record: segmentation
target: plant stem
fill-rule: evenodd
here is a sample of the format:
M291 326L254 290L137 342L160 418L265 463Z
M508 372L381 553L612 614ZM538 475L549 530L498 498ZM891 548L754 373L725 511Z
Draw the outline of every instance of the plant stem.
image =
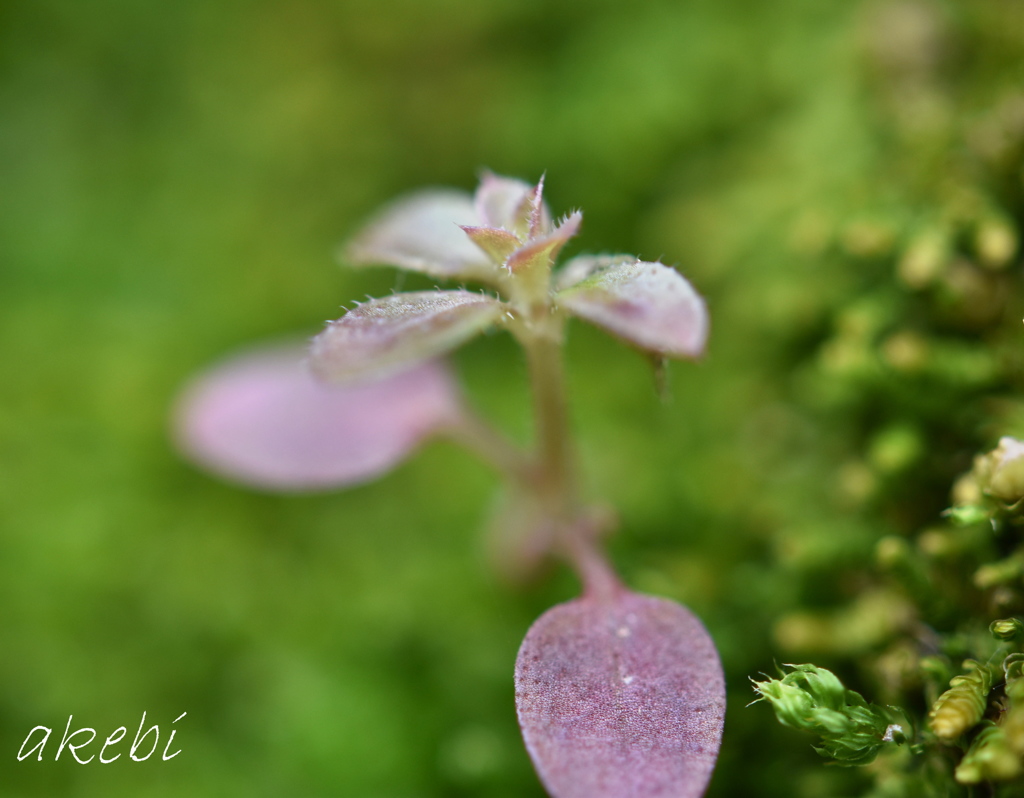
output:
M526 353L533 396L536 428L536 476L532 486L545 512L557 529L555 544L583 582L585 593L599 598L611 596L621 588L621 584L603 553L595 543L596 532L593 515L580 505L566 394L566 380L563 359L564 319L545 304L542 311L534 310L534 323L523 325L518 336Z
M552 318L543 327L541 333L528 339L525 343L534 407L536 431L537 485L544 506L554 520L561 522L570 521L575 513L577 486L573 467L562 355L562 320Z
M604 553L596 543L595 530L584 523L577 527L577 533L565 536L564 545L567 557L583 583L586 595L599 601L611 599L625 588Z

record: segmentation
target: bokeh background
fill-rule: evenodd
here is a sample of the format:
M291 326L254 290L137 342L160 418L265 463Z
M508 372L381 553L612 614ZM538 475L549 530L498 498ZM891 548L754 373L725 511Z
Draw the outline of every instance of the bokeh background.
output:
M0 14L0 796L542 796L515 725L511 667L531 620L577 587L561 569L529 587L505 585L488 565L481 530L494 501L496 478L453 445L433 444L379 482L323 496L265 496L218 481L183 462L169 444L168 417L177 391L195 371L249 343L281 335L312 335L349 300L433 283L387 270L347 272L334 261L337 244L384 201L425 184L472 188L481 167L535 181L545 171L553 211L584 209L584 229L569 251L629 252L677 265L707 299L712 313L711 349L702 363L673 365L664 403L643 357L582 324L572 328L569 350L574 419L589 490L617 506L624 523L611 551L630 585L688 603L703 619L719 645L731 690L721 762L709 795L857 795L869 788L864 771L824 768L804 737L780 729L765 705L750 706L749 676L813 657L877 699L884 681L873 668L914 603L878 585L876 544L939 523L953 479L1002 434L1024 434L1022 298L1018 243L1024 196L1024 6L1016 0L681 0L512 2L508 0L179 0L7 0ZM164 735L179 714L176 760L78 765L65 756L17 763L16 751L33 725L136 729L144 710ZM505 335L478 340L454 358L475 401L518 438L530 434L523 361Z

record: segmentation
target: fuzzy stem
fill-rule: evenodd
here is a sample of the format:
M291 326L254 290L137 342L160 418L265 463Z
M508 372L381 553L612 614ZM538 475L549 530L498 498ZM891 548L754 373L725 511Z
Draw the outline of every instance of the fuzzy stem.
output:
M625 588L603 551L595 542L595 531L586 525L579 524L572 534L565 535L562 541L565 555L582 581L585 595L599 601L607 600L613 598Z
M565 378L561 347L561 320L551 318L540 334L532 337L525 342L535 414L538 475L538 491L546 508L553 520L563 523L572 519L576 503L576 484L568 425L569 423L565 387Z
M577 573L583 584L585 594L601 599L611 597L623 587L603 553L595 543L596 532L594 520L580 504L566 397L566 381L562 350L564 321L546 305L534 310L534 322L523 326L518 336L524 348L528 363L536 422L536 478L532 487L557 531L555 544L559 552Z

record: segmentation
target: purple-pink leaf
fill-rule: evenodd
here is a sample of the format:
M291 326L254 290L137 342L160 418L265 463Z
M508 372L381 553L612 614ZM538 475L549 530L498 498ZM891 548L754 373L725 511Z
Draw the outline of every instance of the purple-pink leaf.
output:
M557 293L555 299L556 303L573 314L609 331L637 347L665 357L684 358L700 356L704 350L708 332L708 315L704 302L688 281L672 268L659 263L636 261L609 266Z
M554 276L554 287L556 291L568 288L584 280L601 270L617 265L636 263L638 259L634 256L626 254L609 254L597 255L585 254L576 256L563 264Z
M376 378L405 368L416 362L440 355L471 338L503 316L507 306L495 297L463 290L401 293L363 303L328 325L327 329L314 339L310 354L310 361L314 372L323 379L339 382Z
M502 228L517 235L524 240L532 234L543 234L550 225L550 214L543 202L540 187L531 186L521 180L499 176L489 172L484 172L474 198L474 204L480 223L487 227Z
M283 491L329 489L368 481L398 464L426 437L458 422L460 409L459 391L441 363L430 362L380 381L345 387L327 385L313 377L304 361L305 347L283 346L258 350L214 367L194 380L180 398L175 416L175 438L180 449L195 463L231 480L254 487Z
M480 218L470 197L460 192L447 190L431 190L410 195L389 205L346 245L342 253L343 260L352 265L390 265L425 273L442 278L475 280L493 284L498 278L498 270L487 255L467 238L459 227L480 225Z
M546 234L550 228L550 217L543 200L544 176L543 174L529 196L528 235L530 239L535 239Z
M526 746L545 787L554 798L695 798L705 791L718 754L725 711L724 676L714 644L698 619L686 608L670 600L635 594L620 588L606 596L588 595L550 609L532 625L519 651L515 675L517 710Z

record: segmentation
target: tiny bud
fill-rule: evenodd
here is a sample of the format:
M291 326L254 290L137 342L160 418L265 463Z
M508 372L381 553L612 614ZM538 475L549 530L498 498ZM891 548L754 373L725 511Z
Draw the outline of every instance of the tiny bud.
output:
M975 232L974 245L975 250L982 265L992 269L1000 269L1006 267L1017 252L1019 243L1016 231L1012 225L1005 219L1000 217L990 217L980 222Z
M983 498L975 473L968 472L957 479L952 488L951 495L953 504L958 506L977 505L981 503Z
M944 515L948 516L957 526L969 526L990 519L991 513L985 507L976 505L965 505L952 507L945 511Z
M864 342L853 337L837 336L824 343L819 352L819 362L822 369L829 375L845 379L856 378L870 372L873 366L872 354Z
M843 310L836 323L837 329L841 336L850 339L865 340L873 336L884 322L884 307L877 302L868 300L855 302Z
M788 237L788 244L795 253L810 257L819 257L829 245L834 235L834 223L819 210L815 209L806 211L797 218L790 229Z
M969 668L968 672L953 678L948 689L937 698L928 715L928 724L932 732L943 742L950 743L975 726L982 719L993 680L993 674L990 668L969 660L965 665Z
M976 463L975 471L983 491L996 498L1009 503L1014 503L1024 498L1024 442L1008 436L1001 438L998 447Z
M1022 767L1020 759L1013 750L1003 728L987 720L981 731L975 738L955 771L955 780L961 784L977 784L983 781L1007 781L1015 778L1020 774Z
M920 655L914 644L904 641L895 643L879 654L871 666L871 671L885 695L894 696L904 690L916 686L919 681L918 666Z
M1008 655L1004 660L1002 664L1003 673L1005 678L1004 692L1010 700L1010 709L1020 714L1024 709L1024 653L1015 652ZM1024 716L1017 720L1018 724L1024 721Z
M1003 719L1002 725L1009 747L1019 755L1024 755L1024 706L1012 706Z
M958 258L952 262L942 276L942 291L947 296L950 310L960 322L977 327L993 323L999 316L1009 293L1004 285L989 270L980 268L974 263L962 258Z
M902 471L910 466L921 457L924 451L924 445L917 430L908 425L894 425L881 430L871 441L869 452L869 459L872 465L883 474L893 474Z
M920 334L910 331L903 331L892 334L882 345L882 356L887 365L897 371L911 373L921 371L927 363L929 353L927 341Z
M893 568L906 562L910 554L910 547L905 539L895 536L886 536L877 542L875 552L877 563L884 568Z
M920 552L931 558L944 558L956 553L959 547L955 537L944 530L936 529L927 529L917 537L917 545Z
M882 738L884 742L894 742L898 745L902 745L907 742L907 737L901 725L897 724L890 724L886 729Z
M944 232L940 230L931 230L923 233L911 242L898 263L897 269L899 277L904 284L913 289L922 289L931 284L945 270L949 257L949 242Z
M823 647L830 647L833 637L827 620L804 612L793 612L782 617L775 623L772 632L776 644L783 650L793 652L820 651Z
M993 621L989 628L990 633L998 640L1011 640L1020 636L1024 630L1024 623L1018 617Z
M978 589L985 590L1015 580L1022 574L1022 563L1013 557L998 562L986 564L978 568L973 577L973 583Z
M1020 606L1022 598L1018 591L1006 585L1000 585L991 590L988 597L989 604L993 612L999 612Z
M847 225L841 235L841 243L846 252L854 257L867 258L881 257L889 253L894 245L894 236L892 231L885 223L875 220L857 220Z
M935 655L930 655L920 658L918 665L921 674L923 678L938 685L944 685L949 682L952 674L950 663L945 658Z
M871 498L878 488L878 478L872 469L861 460L852 460L842 465L837 471L837 488L842 498L854 506L862 504Z

